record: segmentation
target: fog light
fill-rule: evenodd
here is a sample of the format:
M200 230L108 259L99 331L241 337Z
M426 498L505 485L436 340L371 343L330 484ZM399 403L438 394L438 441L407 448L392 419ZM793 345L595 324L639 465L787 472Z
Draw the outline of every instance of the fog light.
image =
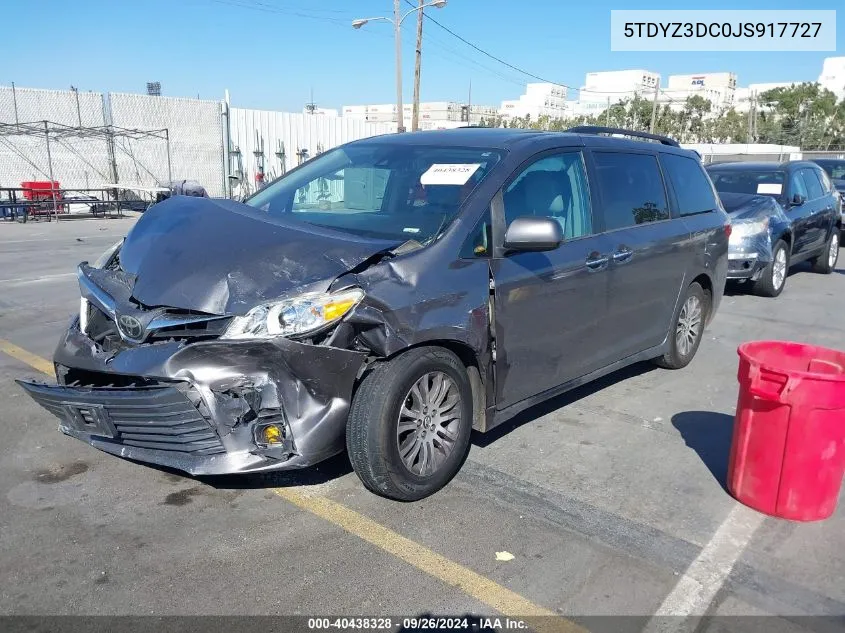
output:
M265 426L261 430L261 437L265 445L274 445L283 443L284 439L284 433L282 428L274 424Z

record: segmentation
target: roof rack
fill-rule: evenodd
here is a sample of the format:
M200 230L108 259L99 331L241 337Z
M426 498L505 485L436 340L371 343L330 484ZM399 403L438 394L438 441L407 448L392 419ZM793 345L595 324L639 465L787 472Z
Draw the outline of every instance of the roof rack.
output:
M566 132L584 134L614 134L637 138L641 138L659 142L664 145L676 147L680 147L680 144L675 140L669 137L661 135L618 128L599 126L578 126L567 129Z

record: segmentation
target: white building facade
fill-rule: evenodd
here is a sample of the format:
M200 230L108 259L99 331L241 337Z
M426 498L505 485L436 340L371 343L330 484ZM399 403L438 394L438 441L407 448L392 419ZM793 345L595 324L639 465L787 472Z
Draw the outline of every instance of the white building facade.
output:
M579 95L577 101L571 101L566 104L567 116L594 116L604 111L609 106L625 100L631 100L636 96L645 97L653 94L660 78L659 73L642 69L632 69L630 70L591 72L586 75L584 84L579 91Z
M719 72L717 73L704 73L684 75L670 75L665 88L658 97L658 102L666 104L675 109L682 109L687 99L693 96L699 96L711 102L713 112L733 107L736 99L737 77L735 73L729 72Z
M499 114L503 119L507 120L517 117L523 118L527 116L534 120L544 116L548 116L553 119L565 117L566 111L566 100L567 90L565 86L549 83L528 83L525 92L518 99L502 101Z
M819 84L832 92L836 95L838 100L845 99L845 57L831 57L824 60L822 71L818 79Z
M420 129L445 129L470 124L477 124L482 119L488 119L496 116L497 110L496 106L482 105L470 105L449 101L439 102L421 102L419 112ZM345 118L376 123L395 123L397 119L397 111L396 104L371 104L366 105L342 106L342 116ZM406 129L411 129L412 113L412 104L403 104L403 124Z

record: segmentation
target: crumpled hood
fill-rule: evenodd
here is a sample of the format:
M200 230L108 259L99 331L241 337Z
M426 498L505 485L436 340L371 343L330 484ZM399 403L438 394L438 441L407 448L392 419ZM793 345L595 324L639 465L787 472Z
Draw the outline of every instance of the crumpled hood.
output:
M306 224L293 219L270 217L264 212L235 201L178 196L157 204L144 213L127 236L119 255L121 268L134 278L132 297L146 306L165 306L217 314L244 314L257 304L305 289L326 289L333 280L380 252L395 246L395 242L363 238Z
M743 220L761 219L782 214L783 210L779 203L772 197L754 194L734 193L719 193L720 199L725 209L728 213L732 221Z

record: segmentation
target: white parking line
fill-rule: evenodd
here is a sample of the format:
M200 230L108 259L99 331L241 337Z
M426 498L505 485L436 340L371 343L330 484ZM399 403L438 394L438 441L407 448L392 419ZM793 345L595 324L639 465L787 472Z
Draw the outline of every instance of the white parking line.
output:
M45 275L33 278L24 278L0 279L0 284L5 283L14 283L18 284L35 283L43 282L77 275L74 271L69 273L65 273L49 275Z
M666 597L654 616L643 629L643 633L662 633L686 631L693 631L699 623L694 617L704 615L713 600L726 581L737 561L766 517L737 503L707 544L681 577L672 592Z

